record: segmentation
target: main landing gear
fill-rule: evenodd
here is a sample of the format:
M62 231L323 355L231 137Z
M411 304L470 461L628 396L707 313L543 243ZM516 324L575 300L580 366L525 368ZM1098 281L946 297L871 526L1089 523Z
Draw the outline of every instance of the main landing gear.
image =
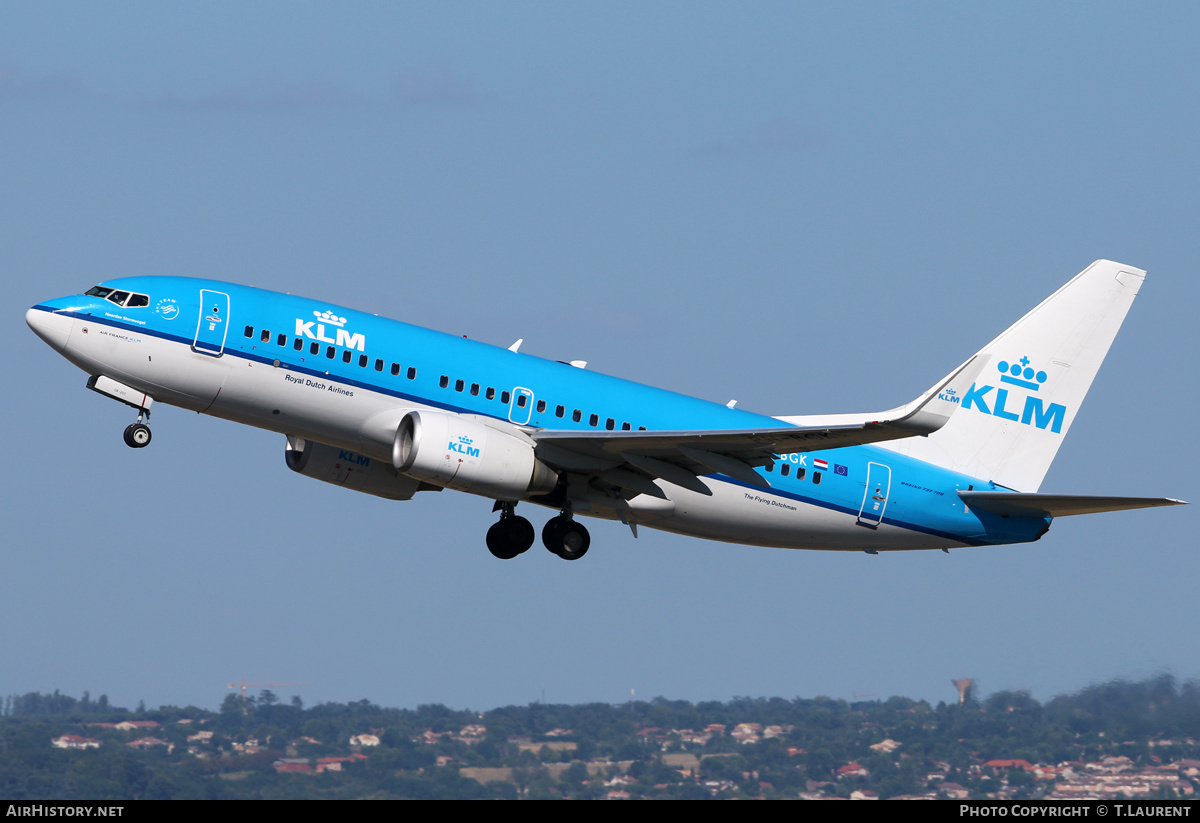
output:
M132 448L143 448L151 442L152 434L149 426L144 423L143 419L148 421L149 413L143 410L138 416L137 422L128 426L124 431L123 437L126 444Z
M512 559L528 550L533 544L535 537L535 529L528 520L514 513L515 503L507 502L498 502L497 507L501 512L500 520L488 529L486 539L488 550L499 559Z
M493 510L501 513L500 520L489 528L486 539L488 550L499 559L512 559L528 550L535 540L535 529L528 520L515 514L515 503L498 501ZM550 519L542 530L542 541L550 552L565 560L577 560L585 555L590 545L590 534L582 524L574 522L569 506L560 515Z
M585 555L590 545L590 534L583 525L574 521L569 511L546 522L542 532L542 540L548 550L565 560L577 560Z

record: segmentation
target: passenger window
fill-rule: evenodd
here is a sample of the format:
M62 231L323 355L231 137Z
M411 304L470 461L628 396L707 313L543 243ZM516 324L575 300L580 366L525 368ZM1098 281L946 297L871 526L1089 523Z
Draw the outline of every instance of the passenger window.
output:
M409 367L407 371L407 378L411 380L415 379L416 375L417 375L417 371L415 367Z
M813 480L814 485L818 485L821 483L821 479L822 475L821 472L814 472L812 480Z
M494 388L489 386L486 390L485 395L486 399L491 400L495 398L495 392Z
M280 333L277 337L277 345L281 347L286 347L287 343L287 337L285 333Z
M640 431L645 431L647 430L645 426L639 426L638 429Z
M310 354L315 355L319 354L320 348L320 344L314 341L310 346Z
M470 389L470 394L473 396L478 396L480 389L480 385L477 383L472 383Z
M445 375L441 375L439 382L439 386L442 388L448 388L448 377Z
M786 477L790 474L790 466L788 463L784 463L781 465L780 472L781 476Z
M352 352L348 349L343 352L343 361L346 363L350 363L352 358Z
M802 467L797 468L796 476L798 480L803 480L806 475L806 469Z
M539 400L536 405L536 409L538 413L544 413L546 408L546 402L543 400Z
M527 405L528 399L528 395L522 394L517 397L516 404L518 408L523 408Z
M505 405L509 404L511 397L510 392L504 390L501 394L501 403L505 404Z
M598 415L593 413L589 417L589 425L595 428L598 424L598 419L599 421Z
M335 347L329 345L326 350L326 357L329 359L333 359L336 352Z
M303 340L300 338L296 338L294 342L294 349L297 351L301 351L303 348Z
M555 412L556 417L563 418L565 414L565 407L561 405L557 405Z
M462 379L458 379L455 383L455 392L462 392L464 388L465 383Z
M244 334L247 339L252 338L254 333L254 330L252 326L246 326L245 329Z
M572 416L572 420L577 423L581 421L582 417L580 409L574 409Z
M261 342L269 342L270 340L271 334L269 330L263 329L260 338Z
M376 358L375 363L375 370L378 372L382 372L384 367L384 360Z
M606 429L610 431L615 430L615 420L612 418L606 418Z
M771 463L767 463L764 468L766 472L773 472L773 464Z
M360 367L366 367L368 360L367 355L363 354L359 356L358 365Z
M394 362L391 364L391 368L390 372L392 376L398 376L401 368L399 364Z
M623 422L621 427L623 431L630 431L631 429L631 424L627 422Z

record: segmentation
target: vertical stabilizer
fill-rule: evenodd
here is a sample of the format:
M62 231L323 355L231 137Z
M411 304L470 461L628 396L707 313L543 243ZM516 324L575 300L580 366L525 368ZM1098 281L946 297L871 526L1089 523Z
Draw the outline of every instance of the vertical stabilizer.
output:
M960 408L944 427L926 437L891 442L882 447L1023 492L1037 492L1147 272L1103 259L1092 264L978 352L991 358L985 370L959 400Z

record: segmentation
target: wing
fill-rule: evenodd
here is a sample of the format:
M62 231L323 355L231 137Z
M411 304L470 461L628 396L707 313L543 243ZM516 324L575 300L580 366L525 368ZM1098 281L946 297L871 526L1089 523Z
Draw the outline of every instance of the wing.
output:
M776 454L835 449L927 434L942 427L958 407L958 401L983 368L987 357L975 357L911 403L887 412L861 415L839 415L833 425L790 425L750 430L681 431L532 431L539 459L563 471L592 475L631 492L666 497L653 480L660 479L703 494L711 493L697 476L718 473L764 488L770 485L755 468L771 464Z

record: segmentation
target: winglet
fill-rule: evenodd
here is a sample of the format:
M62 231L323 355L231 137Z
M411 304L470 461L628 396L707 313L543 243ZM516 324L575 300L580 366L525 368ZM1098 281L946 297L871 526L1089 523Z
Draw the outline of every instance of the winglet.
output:
M944 426L959 407L962 399L990 360L990 354L977 354L965 362L949 375L908 404L885 411L868 414L851 414L780 416L776 418L792 425L809 429L860 427L893 430L902 434L862 441L871 442L931 434Z
M886 422L890 427L911 431L915 435L925 435L941 429L959 407L962 398L979 375L990 358L986 355L975 355L940 384L933 387L920 397L897 410L901 415Z

